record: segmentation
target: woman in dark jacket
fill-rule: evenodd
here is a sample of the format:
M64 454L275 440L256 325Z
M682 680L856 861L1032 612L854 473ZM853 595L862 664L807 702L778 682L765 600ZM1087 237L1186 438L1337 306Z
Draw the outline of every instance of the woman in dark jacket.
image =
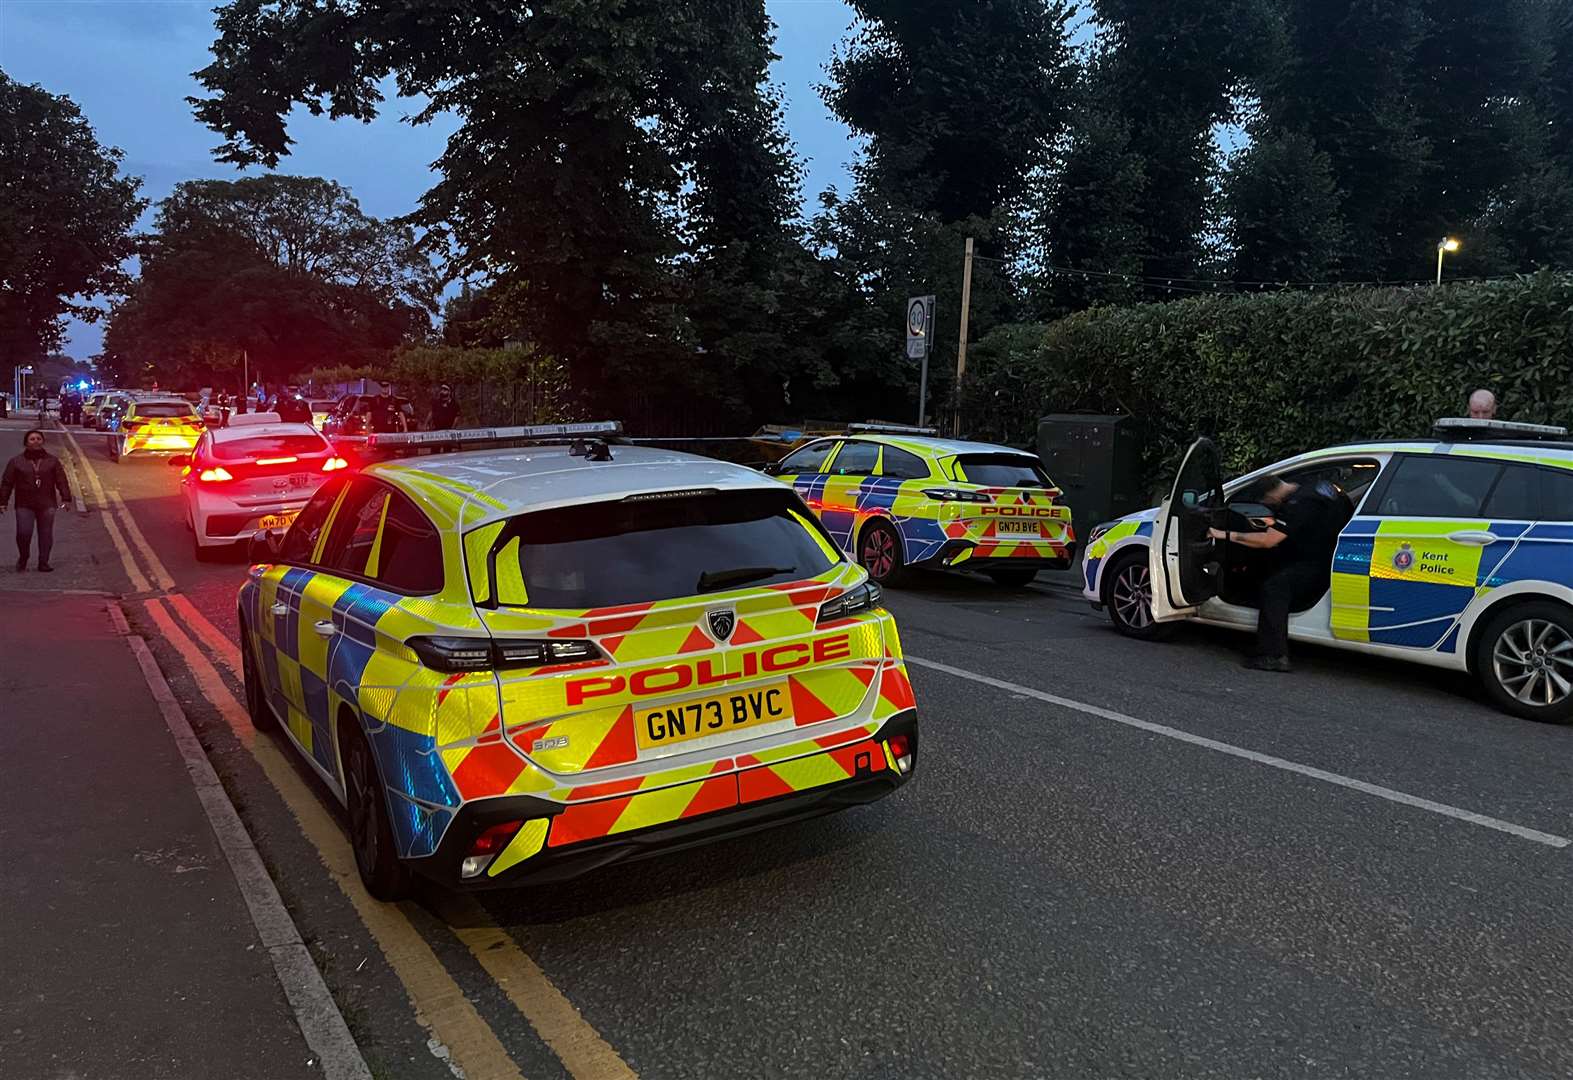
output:
M19 556L16 567L18 571L26 570L35 524L39 537L38 571L52 571L49 560L53 542L53 526L56 507L70 505L71 495L62 463L44 449L44 432L34 428L24 434L24 452L9 460L0 479L0 515L7 509L13 489L16 494L17 528L16 537Z

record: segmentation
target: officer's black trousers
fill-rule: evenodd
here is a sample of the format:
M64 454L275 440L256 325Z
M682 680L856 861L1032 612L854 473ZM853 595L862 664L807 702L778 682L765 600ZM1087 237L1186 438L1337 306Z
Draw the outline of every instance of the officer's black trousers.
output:
M1259 614L1256 655L1271 657L1285 657L1288 651L1288 620L1291 613L1307 609L1315 603L1329 587L1329 568L1326 562L1316 560L1292 562L1271 573L1262 583L1258 600Z

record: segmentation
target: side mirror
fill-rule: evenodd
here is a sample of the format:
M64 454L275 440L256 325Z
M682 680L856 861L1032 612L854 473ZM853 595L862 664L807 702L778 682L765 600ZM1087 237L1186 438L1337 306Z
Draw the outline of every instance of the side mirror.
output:
M172 456L167 460L166 464L170 466L187 466L191 463L191 458L189 454L177 454Z
M248 561L252 563L263 563L276 561L281 547L282 533L277 530L259 530L253 533L248 543Z
M780 462L768 462L759 467L759 471L766 475L775 476L780 474Z

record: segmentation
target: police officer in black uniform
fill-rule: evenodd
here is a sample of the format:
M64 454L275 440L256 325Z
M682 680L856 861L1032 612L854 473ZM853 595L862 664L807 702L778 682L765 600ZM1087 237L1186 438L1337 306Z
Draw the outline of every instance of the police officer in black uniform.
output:
M1260 588L1256 653L1245 661L1248 668L1288 673L1288 620L1291 613L1309 608L1329 589L1332 558L1344 520L1342 500L1337 490L1325 481L1303 486L1273 476L1263 501L1275 511L1273 525L1261 532L1240 532L1209 529L1210 536L1271 553L1272 564Z

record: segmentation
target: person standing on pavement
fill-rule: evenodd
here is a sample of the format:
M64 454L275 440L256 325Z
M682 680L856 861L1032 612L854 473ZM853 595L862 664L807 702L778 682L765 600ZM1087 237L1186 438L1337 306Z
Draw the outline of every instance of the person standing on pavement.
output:
M429 420L430 430L449 430L453 428L458 416L458 405L449 385L441 384L433 398Z
M1256 654L1246 660L1246 667L1264 671L1289 672L1288 647L1288 620L1292 612L1304 610L1314 604L1330 587L1331 562L1345 518L1337 492L1327 484L1299 485L1274 476L1263 500L1274 512L1273 525L1261 532L1237 532L1209 528L1211 538L1271 552L1273 563L1259 590Z
M6 511L14 489L17 520L16 540L18 552L17 571L26 571L35 526L38 534L38 571L51 572L50 560L53 544L53 528L56 508L70 505L71 496L64 469L60 461L46 451L44 432L34 428L24 434L24 451L8 462L0 479L0 515Z

